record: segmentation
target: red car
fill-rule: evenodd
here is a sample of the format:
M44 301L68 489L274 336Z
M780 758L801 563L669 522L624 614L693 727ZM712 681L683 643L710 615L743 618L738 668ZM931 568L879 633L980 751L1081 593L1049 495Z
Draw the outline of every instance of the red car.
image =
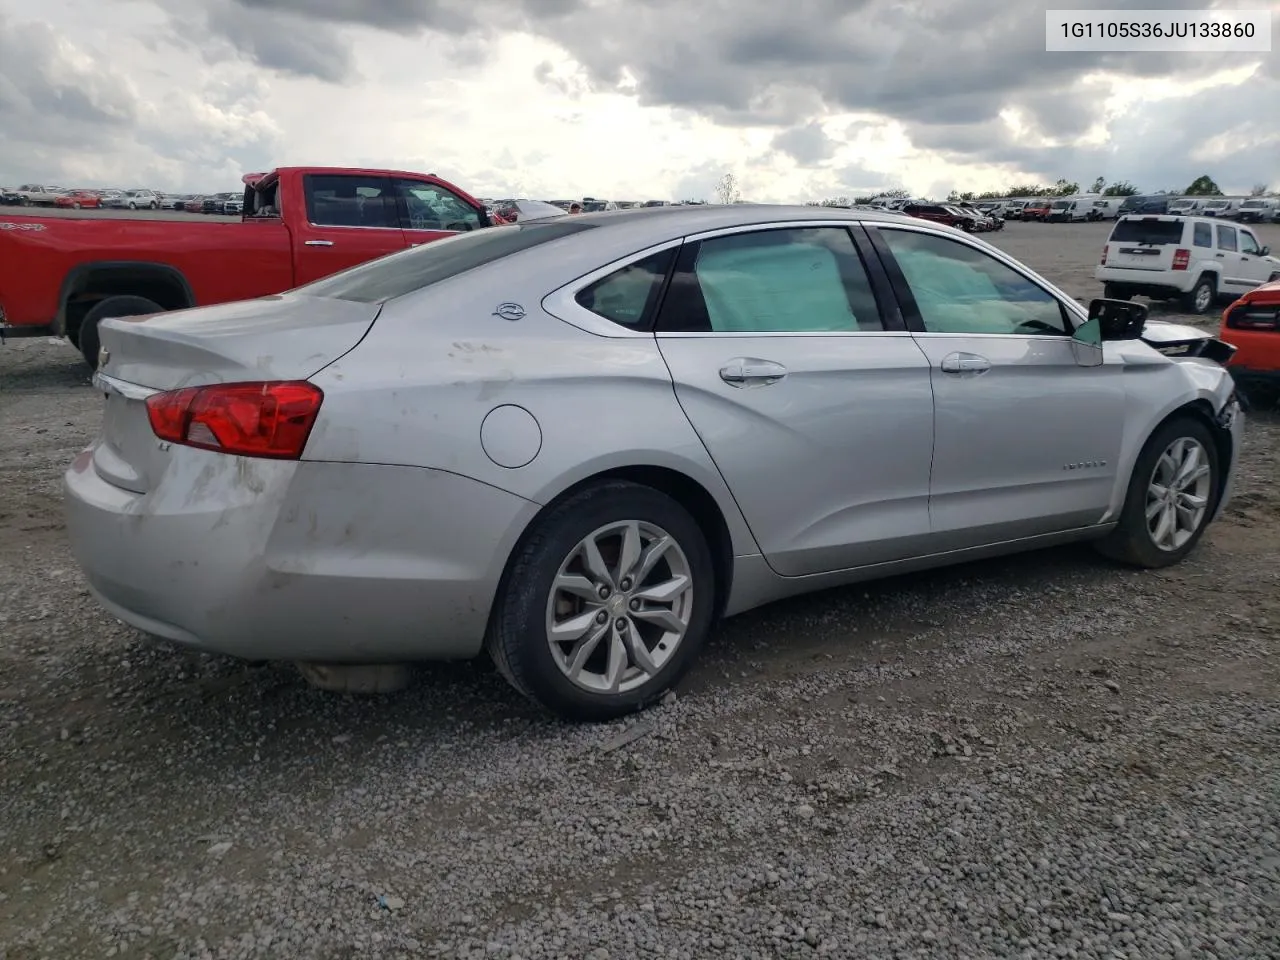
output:
M184 202L182 208L185 212L192 213L202 213L204 199L203 195L197 195Z
M1047 222L1051 211L1051 201L1047 199L1037 199L1029 202L1022 208L1022 218L1024 221L1033 220L1038 220L1042 222Z
M1252 384L1273 390L1280 390L1280 279L1262 285L1244 294L1224 311L1218 338L1237 348L1229 363L1229 368L1237 382L1246 387Z
M54 206L60 208L83 209L97 208L101 207L101 195L95 191L85 190L75 190L57 197L54 201Z
M907 204L902 208L902 212L910 216L971 231L975 222L974 219L947 205L939 204Z
M293 167L245 176L244 207L241 221L0 216L0 337L65 335L95 369L98 361L97 322L107 317L135 316L272 295L404 248L491 225L491 220L482 203L433 174L370 169Z

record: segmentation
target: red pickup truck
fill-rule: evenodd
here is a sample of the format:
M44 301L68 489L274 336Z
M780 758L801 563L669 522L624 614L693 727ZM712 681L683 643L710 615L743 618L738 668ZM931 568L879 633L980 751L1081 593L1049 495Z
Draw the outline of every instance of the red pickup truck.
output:
M96 369L99 348L96 324L106 317L133 316L271 295L406 247L498 223L478 200L434 175L370 169L293 167L245 176L244 210L240 222L124 218L0 215L0 337L65 335Z

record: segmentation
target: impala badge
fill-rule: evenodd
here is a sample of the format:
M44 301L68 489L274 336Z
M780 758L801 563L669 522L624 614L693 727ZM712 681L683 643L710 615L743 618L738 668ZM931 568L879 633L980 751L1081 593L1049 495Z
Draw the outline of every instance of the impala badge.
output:
M517 321L521 319L526 315L526 311L520 304L512 302L503 302L498 305L493 314L494 315L509 321Z

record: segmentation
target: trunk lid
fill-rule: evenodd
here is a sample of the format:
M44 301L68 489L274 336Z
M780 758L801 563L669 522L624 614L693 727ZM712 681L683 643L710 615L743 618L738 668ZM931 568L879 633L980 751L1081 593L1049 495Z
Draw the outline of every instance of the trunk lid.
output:
M1107 243L1106 266L1127 269L1159 272L1173 269L1174 252L1182 245L1184 220L1167 216L1134 217L1119 219Z
M247 381L307 379L357 345L375 320L381 305L288 294L139 318L104 319L98 330L106 358L94 380L105 395L103 431L93 456L95 470L105 481L140 494L150 490L162 474L171 456L152 432L144 400L153 393L193 386Z

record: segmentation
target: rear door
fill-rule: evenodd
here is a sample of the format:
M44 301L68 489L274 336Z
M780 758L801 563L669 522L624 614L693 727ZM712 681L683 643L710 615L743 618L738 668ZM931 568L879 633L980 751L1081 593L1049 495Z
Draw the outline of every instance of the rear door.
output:
M882 272L868 270L864 235L856 224L802 224L715 232L689 241L681 250L658 321L657 340L674 381L677 398L737 501L769 565L780 575L799 576L896 560L928 549L928 482L933 430L933 401L927 360L900 322Z
M486 213L441 183L433 180L400 178L393 181L393 190L405 239L409 245L417 245L459 233L482 228L488 224Z
M305 216L293 219L295 282L300 285L404 248L406 242L392 192L391 181L385 177L363 174L326 174L304 174Z
M1153 273L1168 271L1173 268L1174 253L1182 241L1185 222L1178 218L1163 216L1125 218L1118 220L1108 241L1104 266L1133 270L1149 271Z
M889 269L904 315L930 365L935 420L930 489L930 516L934 550L962 549L1081 528L1101 521L1115 486L1124 427L1125 393L1122 362L1084 368L1076 363L1068 312L1059 298L1008 260L995 256L970 241L903 225L867 225Z
M1215 242L1214 258L1221 264L1222 272L1219 281L1219 290L1224 293L1239 294L1246 292L1254 285L1248 278L1246 258L1241 254L1239 232L1237 227L1223 223L1214 224Z

